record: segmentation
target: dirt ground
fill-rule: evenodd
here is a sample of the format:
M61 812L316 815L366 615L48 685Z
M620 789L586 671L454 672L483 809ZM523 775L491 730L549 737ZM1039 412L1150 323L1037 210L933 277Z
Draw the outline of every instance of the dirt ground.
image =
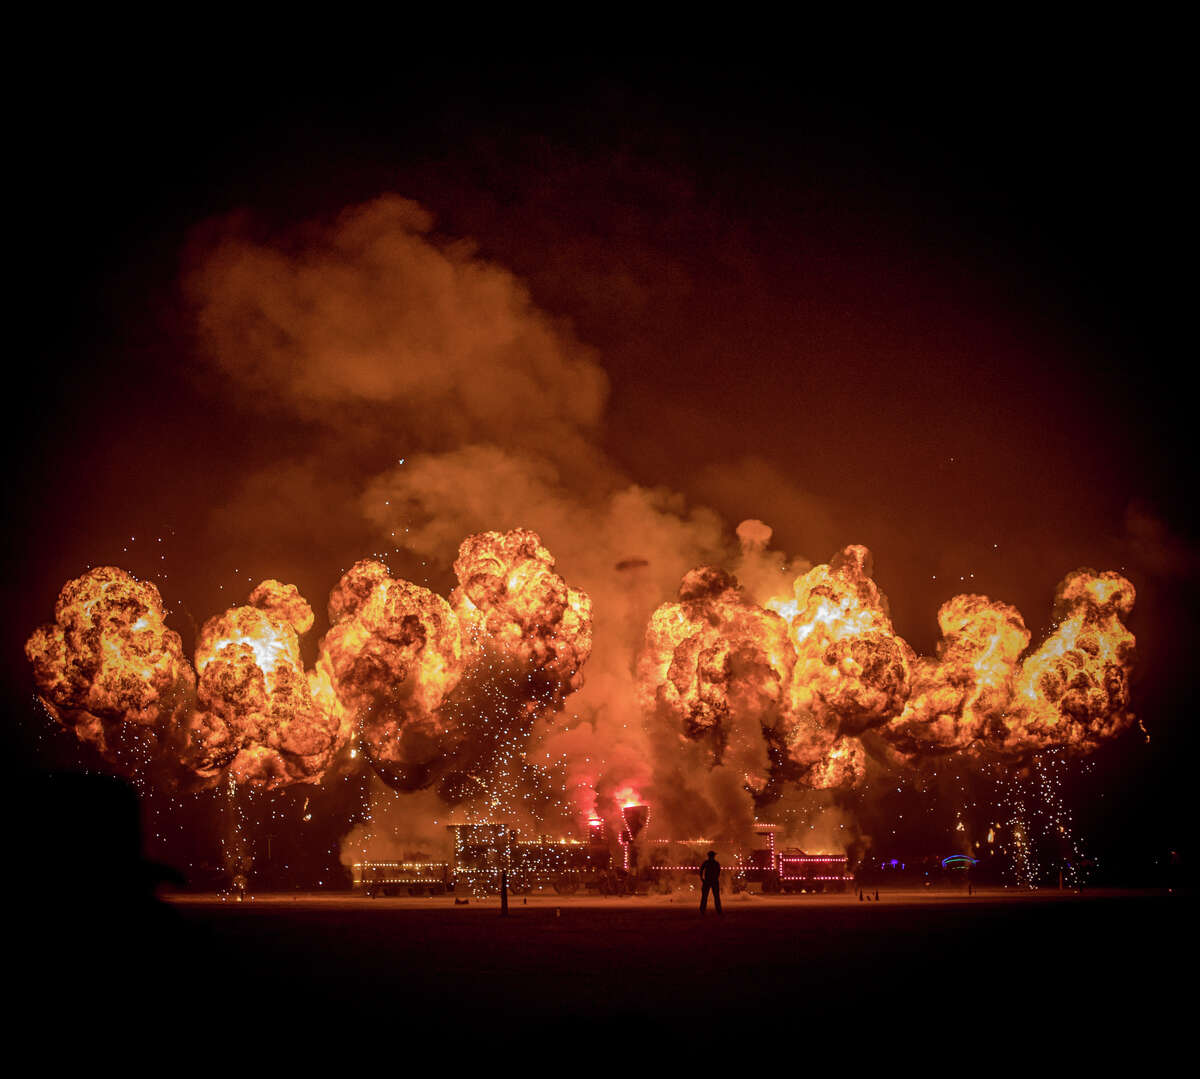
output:
M723 916L700 916L689 897L515 899L501 918L497 900L371 899L336 894L262 895L237 902L214 896L181 896L147 905L135 917L51 948L74 969L72 998L89 1000L92 1017L153 1016L161 1029L186 1039L211 1036L231 1042L338 1038L370 1056L372 1040L386 1035L397 1046L437 1045L461 1058L511 1044L572 1045L589 1058L633 1038L654 1053L686 1051L711 1040L736 1056L811 1050L854 1066L877 1051L986 1053L988 1045L1027 1055L1050 1036L1068 1056L1171 1043L1191 1007L1186 985L1194 969L1190 898L1166 893L993 893L977 894L884 893L876 903L852 896L727 897ZM61 996L61 982L39 966L34 979ZM116 998L109 987L129 976L135 987Z

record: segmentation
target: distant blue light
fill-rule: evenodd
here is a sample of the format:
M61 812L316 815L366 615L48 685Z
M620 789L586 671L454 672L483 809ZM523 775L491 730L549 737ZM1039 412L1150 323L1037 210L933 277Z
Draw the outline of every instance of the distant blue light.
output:
M978 863L978 860L966 855L950 855L941 862L943 868L947 868L953 865L974 865Z

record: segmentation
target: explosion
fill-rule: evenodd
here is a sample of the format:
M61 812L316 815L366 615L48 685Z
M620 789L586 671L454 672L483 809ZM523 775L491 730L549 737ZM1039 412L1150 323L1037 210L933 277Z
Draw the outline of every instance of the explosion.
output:
M381 562L358 562L332 591L329 608L331 627L322 644L315 681L320 699L330 700L345 729L357 730L368 758L389 785L405 792L434 785L447 801L523 797L537 781L522 760L534 721L582 684L581 668L591 652L591 606L589 598L554 572L554 559L534 532L516 530L476 534L463 541L454 567L459 583L448 601L412 583L393 579Z
M974 594L954 597L938 611L943 635L936 659L920 661L912 695L903 712L885 733L909 755L960 750L1013 757L1056 746L1085 752L1130 725L1129 682L1135 639L1121 621L1132 609L1136 591L1120 574L1082 569L1069 574L1056 588L1056 630L1037 650L1020 660L1031 637L1016 609Z
M714 567L702 567L684 576L678 603L663 604L652 616L638 668L643 699L678 724L682 738L712 742L714 764L720 764L731 747L737 759L771 761L760 773L746 771L746 787L761 798L784 780L815 790L853 785L865 775L865 753L856 736L899 712L908 689L913 652L892 630L884 596L870 577L870 556L865 547L848 547L826 565L818 565L795 580L792 599L776 598L762 608L749 599L734 577Z
M637 669L643 707L674 727L682 740L711 745L711 765L770 757L769 775L744 768L744 786L763 804L786 782L805 789L853 787L866 776L866 736L887 765L955 751L1015 758L1054 746L1087 751L1131 724L1128 687L1135 640L1120 620L1133 609L1134 587L1118 573L1078 570L1057 588L1055 633L1022 661L1031 636L1016 608L976 595L953 596L938 612L943 636L935 657L917 657L891 625L886 597L871 577L870 553L865 547L852 546L794 579L791 598L776 597L756 606L731 574L703 566L685 575L677 602L662 604L650 618Z
M924 752L962 750L988 736L1011 700L1013 676L1020 656L1031 637L1018 610L980 595L963 594L952 598L941 606L937 618L943 635L935 658L921 657L915 668L912 693L902 713L890 723L887 734L897 747L914 755Z
M795 656L788 641L786 622L778 615L755 605L740 588L735 577L709 566L690 571L681 582L678 602L663 604L651 617L639 663L639 681L644 709L675 725L681 739L704 742L710 747L713 766L735 761L743 766L748 787L761 792L767 784L766 736L782 728Z
M438 710L463 673L460 622L445 599L408 581L393 579L384 564L366 559L355 564L334 587L329 600L330 629L322 641L314 682L318 698L329 703L344 735L357 730L370 758L400 790L426 786L436 762L444 757L455 732L449 719Z
M1055 617L1058 627L1049 639L1025 660L1015 681L1014 701L994 734L999 749L1008 752L1057 746L1086 751L1131 725L1134 717L1129 710L1129 682L1136 640L1121 621L1131 613L1136 594L1132 583L1116 572L1082 569L1069 574L1056 589Z
M55 606L55 622L37 629L24 646L41 700L56 718L109 761L130 770L146 767L172 738L194 704L196 676L183 653L180 636L165 626L162 597L153 584L137 580L120 568L106 566L93 569L63 586Z
M860 785L871 767L889 769L948 754L1013 761L1051 748L1086 753L1127 727L1134 638L1123 623L1134 606L1134 587L1118 573L1077 570L1057 590L1054 633L1029 654L1030 633L1017 609L980 595L955 595L938 612L942 638L933 657L918 657L894 629L866 547L853 546L796 576L787 590L757 604L731 573L704 565L685 574L676 598L650 615L635 665L641 733L625 744L612 725L563 740L566 753L543 753L569 725L558 721L592 651L592 600L556 572L554 559L535 532L479 532L463 540L453 567L459 583L447 598L392 574L379 560L358 561L333 588L315 667L305 671L299 641L314 625L313 611L294 586L267 579L247 602L205 622L197 638L194 671L184 657L179 636L166 627L158 589L112 567L97 568L63 586L52 623L37 630L25 645L40 697L55 717L110 761L191 787L239 785L269 789L325 779L340 749L351 741L389 787L402 792L423 790L479 819L573 817L568 774L603 775L610 791L633 779L648 785L666 817L717 827L725 817L743 822L793 791L837 791ZM593 813L599 790L587 779L586 814ZM762 526L754 548L766 582Z
M313 626L313 611L294 587L269 579L251 592L250 605L233 608L207 621L201 629L196 650L198 708L188 724L182 758L185 765L203 780L214 780L225 770L234 781L272 788L293 783L318 781L345 739L336 716L314 699L300 654L299 635Z
M460 584L450 598L464 630L477 652L503 655L556 684L565 694L581 685L581 669L592 651L592 602L584 592L570 587L554 570L555 561L536 533L521 529L504 533L486 532L467 538L462 544L453 568Z

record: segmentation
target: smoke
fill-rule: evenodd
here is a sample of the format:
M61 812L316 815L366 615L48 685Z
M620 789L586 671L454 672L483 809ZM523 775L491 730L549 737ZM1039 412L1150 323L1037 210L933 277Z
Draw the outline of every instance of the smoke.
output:
M208 224L188 251L185 281L204 358L200 377L219 387L225 404L292 424L287 454L246 476L213 515L213 531L311 541L315 572L325 573L323 536L353 536L359 560L333 588L315 670L304 673L296 642L315 622L298 592L271 580L202 635L200 706L189 730L193 769L207 776L243 757L237 773L270 784L317 778L344 742L355 737L389 785L376 791L374 826L430 844L402 820L448 804L521 805L536 820L568 826L597 811L615 825L622 791L653 802L655 827L677 835L733 836L761 812L805 811L864 779L869 743L890 761L979 749L1011 754L1062 743L1084 749L1128 724L1127 677L1133 646L1121 622L1133 590L1094 573L1064 586L1058 634L1020 665L1028 637L1018 613L983 597L955 597L939 615L945 639L935 659L919 659L894 629L865 547L847 546L822 565L772 549L772 528L751 515L769 505L788 522L787 548L826 551L840 543L829 507L753 456L696 477L713 507L693 505L675 491L635 484L604 450L607 376L571 326L540 311L519 279L463 242L439 236L429 213L410 201L388 195L333 218L271 236L243 217ZM179 725L174 700L188 698L188 667L161 628L161 599L138 599L154 627L154 694L128 704L111 685L93 644L79 644L78 675L61 673L68 624L29 643L40 690L86 739L110 741L130 713L159 738ZM436 575L435 588L393 575L382 559ZM269 663L249 643L264 636L276 642Z
M585 347L533 305L525 287L508 271L475 256L470 244L434 242L432 216L410 200L388 195L346 211L328 226L311 225L272 240L257 238L245 218L215 223L196 239L187 285L206 352L216 369L244 391L322 424L337 426L349 415L373 409L411 444L442 445L499 439L557 457L579 449L600 421L608 379Z

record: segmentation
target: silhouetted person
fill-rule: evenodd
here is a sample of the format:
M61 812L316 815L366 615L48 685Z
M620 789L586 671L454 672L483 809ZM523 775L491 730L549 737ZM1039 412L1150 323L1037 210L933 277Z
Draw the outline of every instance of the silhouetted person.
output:
M720 894L720 877L721 869L720 865L716 860L716 851L709 851L706 860L701 867L700 872L702 891L700 905L701 914L705 913L709 894L711 890L715 909L718 914L722 913Z

